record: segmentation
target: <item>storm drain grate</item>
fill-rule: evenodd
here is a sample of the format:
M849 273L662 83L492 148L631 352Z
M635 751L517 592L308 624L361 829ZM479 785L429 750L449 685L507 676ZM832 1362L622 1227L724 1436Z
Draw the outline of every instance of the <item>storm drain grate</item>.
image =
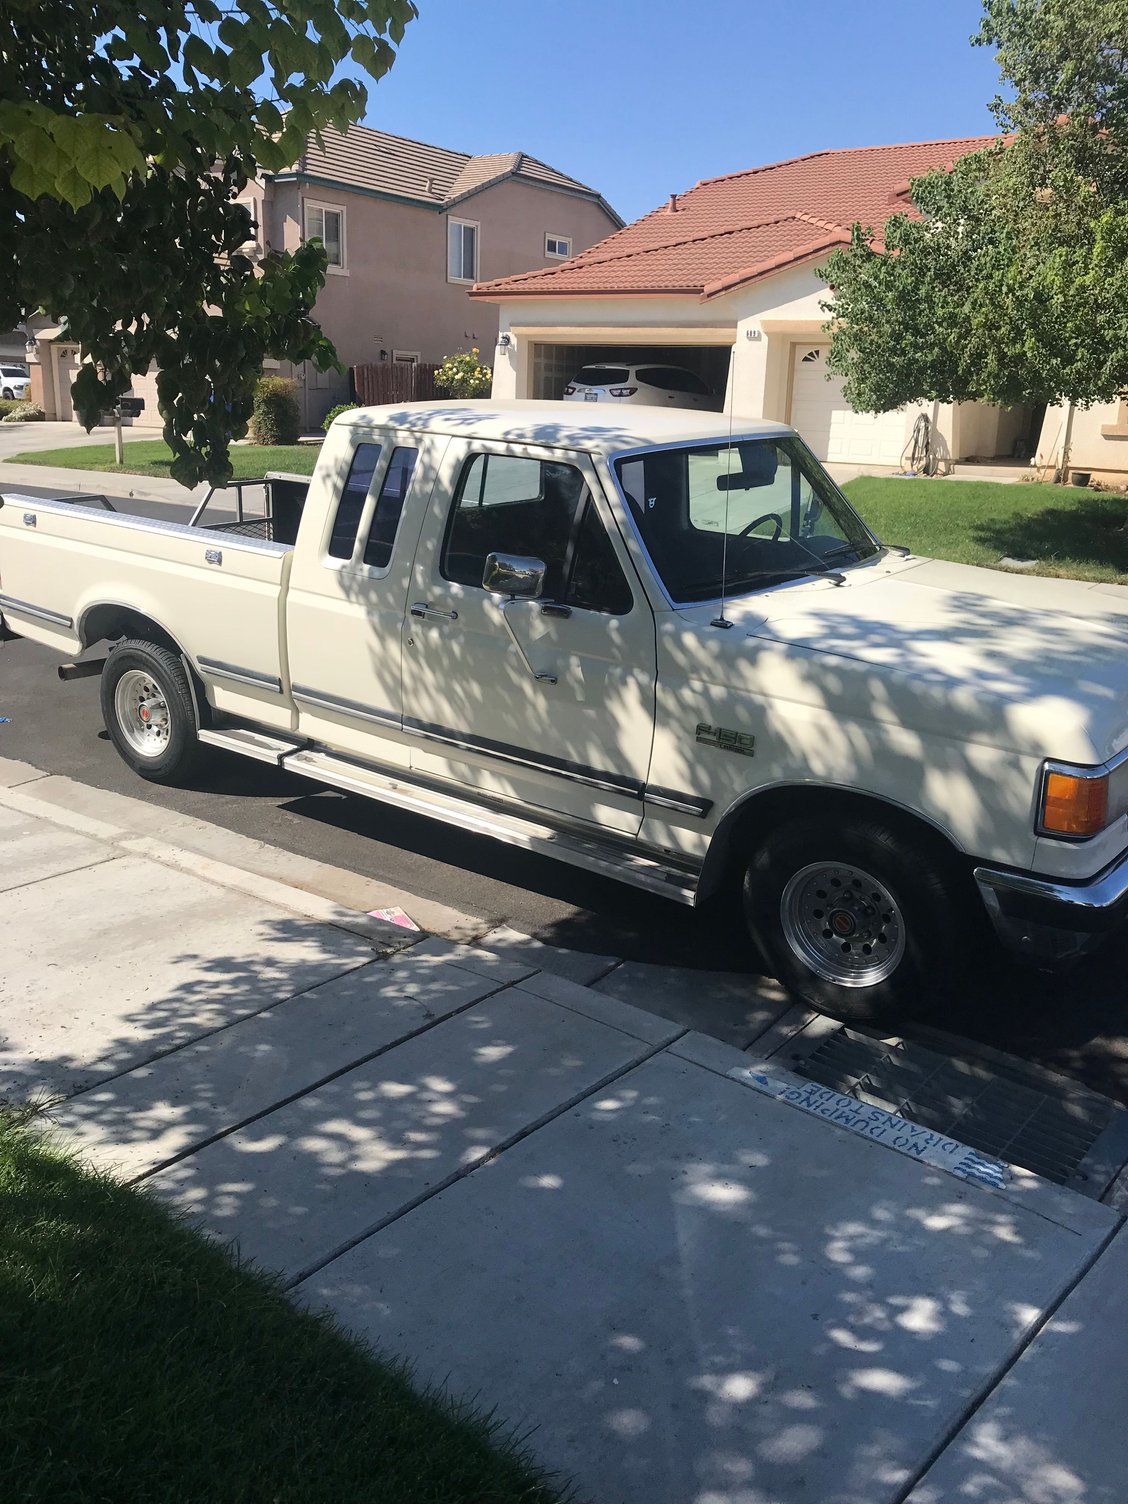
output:
M994 1054L987 1060L949 1054L912 1041L888 1041L842 1027L792 1056L791 1069L800 1076L896 1114L1000 1160L1099 1197L1118 1167L1097 1145L1101 1139L1122 1141L1128 1114L1111 1101L1033 1067Z

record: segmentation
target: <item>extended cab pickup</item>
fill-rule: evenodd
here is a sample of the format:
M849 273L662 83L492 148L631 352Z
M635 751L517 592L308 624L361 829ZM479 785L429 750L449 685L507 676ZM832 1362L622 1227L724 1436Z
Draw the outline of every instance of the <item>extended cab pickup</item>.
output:
M1013 575L917 558L879 542L790 428L643 406L596 413L561 404L484 402L349 411L331 426L302 506L292 496L263 523L175 524L9 494L0 513L0 606L7 629L69 655L111 641L101 674L102 712L118 752L152 781L183 780L204 745L221 747L694 904L728 881L740 882L748 925L775 972L800 999L845 1017L888 1018L939 994L953 967L975 961L986 917L1006 942L1042 961L1071 957L1124 917L1128 895L1128 600L1114 588Z

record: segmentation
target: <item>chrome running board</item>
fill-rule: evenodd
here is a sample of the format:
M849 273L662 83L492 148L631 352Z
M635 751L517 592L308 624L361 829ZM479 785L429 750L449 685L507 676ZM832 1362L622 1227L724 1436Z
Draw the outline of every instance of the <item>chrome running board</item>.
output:
M387 773L319 751L301 749L283 756L281 764L285 769L389 805L569 863L690 906L696 903L697 876L607 841L568 832L513 814L485 808L468 800L417 783L401 772ZM261 736L260 741L269 742L275 739Z
M243 728L220 729L200 728L197 733L198 740L202 743L238 753L248 757L278 766L287 755L298 750L303 744L296 740L277 737L255 730Z

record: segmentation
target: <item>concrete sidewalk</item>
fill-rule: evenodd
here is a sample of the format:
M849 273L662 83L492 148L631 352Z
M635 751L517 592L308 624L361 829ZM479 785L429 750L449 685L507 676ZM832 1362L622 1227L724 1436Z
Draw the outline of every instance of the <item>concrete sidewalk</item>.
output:
M205 853L122 820L124 801L0 763L0 918L5 938L0 1094L53 1100L46 1117L93 1161L135 1180L285 1278L296 1300L332 1308L345 1323L438 1382L529 1429L538 1459L572 1478L591 1504L934 1504L951 1499L1104 1504L1128 1461L1128 1439L1115 1421L1128 1397L1123 1233L1112 1209L1021 1172L985 1170L933 1145L933 1164L859 1113L827 1119L779 1072L749 1071L757 1040L744 1052L546 969L544 954L506 955L397 929L322 896ZM762 1039L787 1004L761 1008Z

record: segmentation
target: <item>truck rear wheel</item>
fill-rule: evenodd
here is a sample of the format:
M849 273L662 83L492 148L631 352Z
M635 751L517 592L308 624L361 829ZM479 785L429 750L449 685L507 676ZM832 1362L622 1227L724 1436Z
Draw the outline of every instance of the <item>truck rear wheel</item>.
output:
M182 780L199 760L199 750L191 691L183 665L175 653L164 647L144 640L124 639L111 652L101 677L100 700L106 728L120 756L137 774L153 782L171 784Z
M797 820L775 830L748 863L743 886L744 911L750 931L780 982L806 1005L849 1022L894 1024L921 1012L953 979L972 939L948 875L938 870L929 856L892 827L864 816L836 822Z

